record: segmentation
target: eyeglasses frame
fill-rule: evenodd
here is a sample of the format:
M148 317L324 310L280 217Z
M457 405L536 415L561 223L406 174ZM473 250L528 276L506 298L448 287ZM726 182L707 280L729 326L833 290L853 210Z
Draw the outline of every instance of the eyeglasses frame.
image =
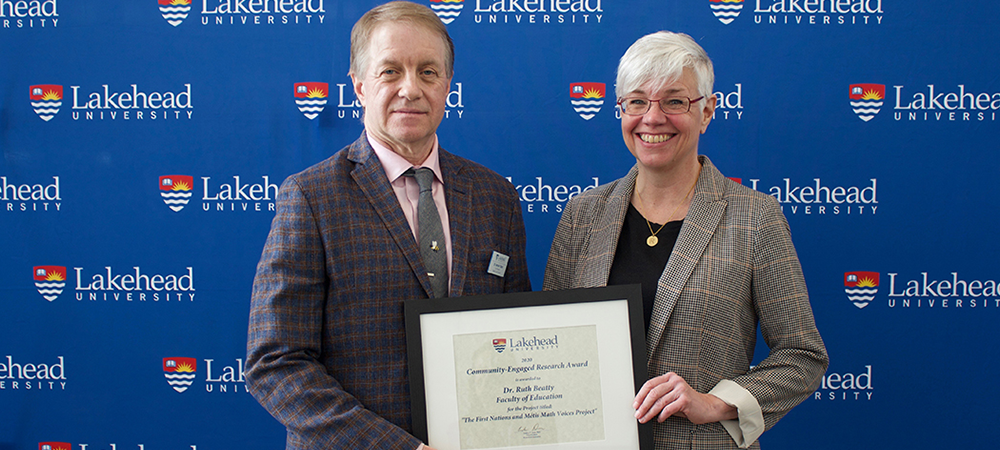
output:
M659 108L664 115L676 115L689 113L691 109L691 105L705 98L704 95L694 99L687 97L667 97L657 100L641 97L624 97L618 100L617 104L622 114L633 116L641 116L647 114L652 107L652 103L657 103ZM640 114L634 114L626 113L622 104L625 101L631 99L641 99L649 101L646 111ZM664 110L661 101L671 99L676 99L679 98L683 98L688 100L688 109L682 112L668 112Z

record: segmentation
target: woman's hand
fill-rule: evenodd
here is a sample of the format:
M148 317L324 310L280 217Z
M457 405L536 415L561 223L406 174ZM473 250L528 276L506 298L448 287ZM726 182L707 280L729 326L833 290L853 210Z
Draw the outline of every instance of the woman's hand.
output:
M656 417L659 422L663 422L669 417L673 415L685 418L695 424L702 424L738 418L737 409L711 394L702 394L696 391L680 376L672 372L648 380L642 387L636 396L633 406L636 410L635 416L640 423L645 423Z

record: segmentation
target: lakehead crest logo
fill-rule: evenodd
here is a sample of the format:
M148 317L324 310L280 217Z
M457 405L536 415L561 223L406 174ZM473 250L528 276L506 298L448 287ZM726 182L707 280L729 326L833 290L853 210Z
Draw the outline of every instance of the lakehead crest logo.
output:
M507 340L504 338L495 338L497 339L493 339L493 346L497 353L503 353L503 352L506 348Z
M65 442L58 442L51 441L47 442L38 442L38 450L72 450L72 444Z
M311 120L316 118L323 110L326 104L329 93L328 83L322 82L303 82L294 84L294 94L295 102L298 107L299 111L303 113L305 117Z
M33 276L35 285L38 291L44 298L50 302L54 301L63 291L67 277L67 272L65 266L33 266Z
M850 84L850 103L854 112L862 120L866 122L869 121L879 113L885 97L885 85L879 84L874 84L865 83L861 84Z
M604 83L590 82L578 82L570 84L570 101L576 113L585 120L589 120L595 116L600 110L604 102L606 88Z
M734 21L739 15L742 9L744 0L709 0L711 9L718 20L724 24L728 24Z
M185 357L167 357L163 359L163 371L168 384L178 393L182 393L188 389L192 384L196 376L197 362L195 358Z
M35 113L44 121L50 121L58 112L62 104L63 92L63 88L61 85L49 84L42 84L40 85L34 85L30 86L30 101Z
M449 24L459 16L464 6L464 0L430 0L430 7L445 25Z
M167 175L159 177L159 188L161 197L165 203L172 211L177 212L181 211L188 203L192 195L193 183L193 177L184 175Z
M159 9L163 18L171 25L175 27L182 23L184 19L186 19L191 8L192 0L158 0Z
M866 307L875 297L877 293L879 284L879 273L867 271L855 271L851 272L845 272L844 279L845 292L849 301L859 309Z

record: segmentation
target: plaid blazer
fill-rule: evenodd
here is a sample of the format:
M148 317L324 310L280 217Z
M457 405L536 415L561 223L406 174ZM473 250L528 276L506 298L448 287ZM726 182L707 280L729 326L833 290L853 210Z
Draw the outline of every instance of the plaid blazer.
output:
M724 379L730 379L749 391L761 406L767 430L817 388L828 364L827 352L815 325L800 264L791 241L788 224L774 198L726 179L705 156L698 156L703 166L691 204L670 258L660 278L647 337L649 377L672 371L683 377L697 392L706 393ZM545 274L544 290L606 286L627 208L635 186L636 166L625 177L577 196L567 204L553 242ZM697 425L673 416L663 423L654 425L655 448L716 449L737 447L720 423ZM770 351L768 356L751 370L758 323Z
M416 242L379 160L363 134L357 141L320 163L288 178L279 189L276 214L255 275L249 324L246 379L249 390L268 411L288 428L286 449L416 449L421 442L410 434L410 403L402 300L428 297L432 289ZM526 261L524 227L516 191L506 179L482 166L439 149L452 241L451 297L457 296L530 290ZM511 256L504 278L486 273L493 250Z

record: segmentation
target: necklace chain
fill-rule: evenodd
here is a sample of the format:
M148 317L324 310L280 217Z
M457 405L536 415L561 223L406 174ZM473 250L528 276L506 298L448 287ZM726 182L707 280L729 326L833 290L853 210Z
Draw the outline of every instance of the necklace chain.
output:
M695 181L675 209L671 213L667 220L655 231L652 228L650 221L643 214L643 217L646 222L651 234L647 239L646 242L649 247L655 247L658 243L658 237L656 236L665 226L668 223L673 219L674 214L684 205L685 201L691 194L697 182L697 176ZM640 195L636 191L636 196L639 201L639 204L644 210L645 208ZM700 175L700 169L699 171L699 177Z

